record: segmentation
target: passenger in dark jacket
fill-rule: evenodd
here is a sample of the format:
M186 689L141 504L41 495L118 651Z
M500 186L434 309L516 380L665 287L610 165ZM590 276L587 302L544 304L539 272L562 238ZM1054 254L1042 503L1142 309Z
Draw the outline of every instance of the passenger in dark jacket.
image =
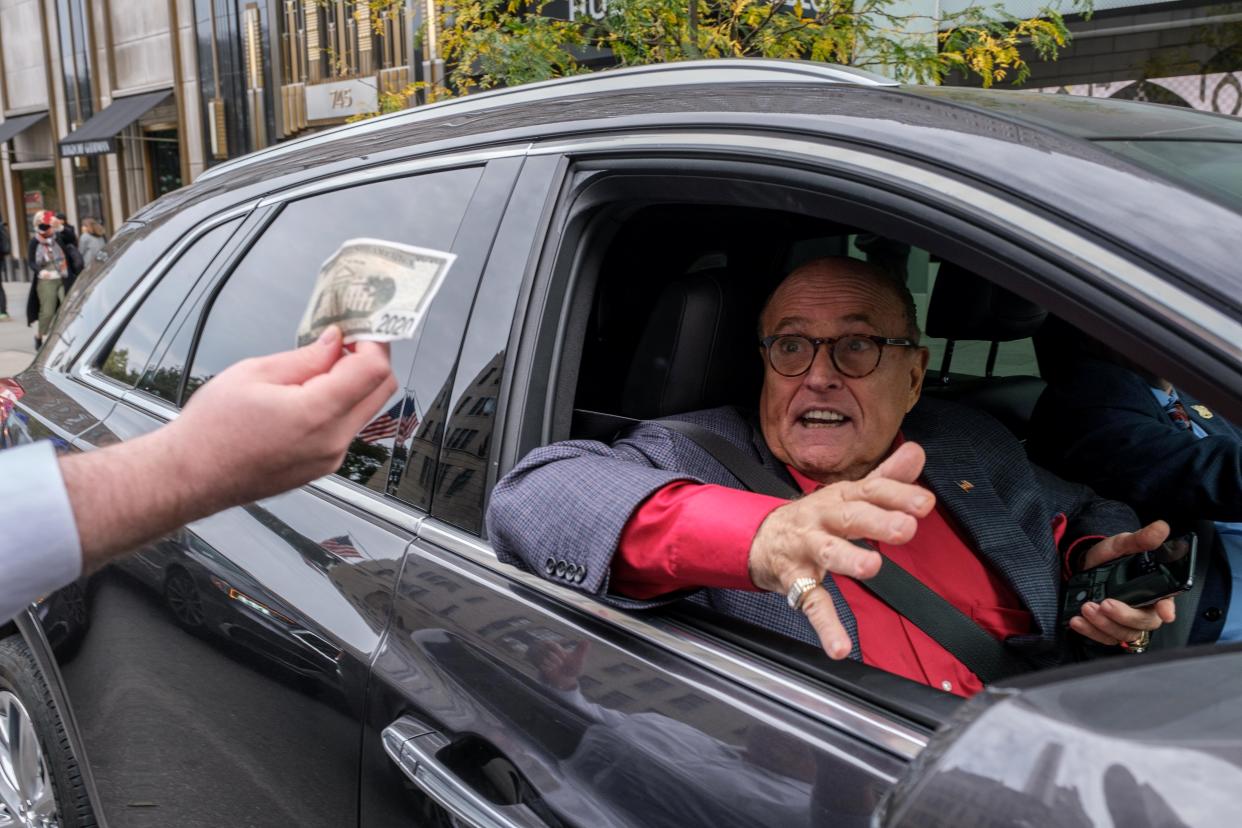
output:
M1211 555L1208 574L1189 635L1189 643L1242 639L1242 598L1237 607L1231 606L1232 586L1242 587L1242 430L1164 379L1144 374L1138 367L1120 364L1126 360L1112 353L1106 358L1091 356L1077 360L1042 394L1031 419L1028 451L1033 460L1065 478L1085 483L1102 495L1128 503L1144 518L1157 515L1168 519L1178 533L1191 530L1198 521L1215 522L1215 543L1200 543L1200 554Z

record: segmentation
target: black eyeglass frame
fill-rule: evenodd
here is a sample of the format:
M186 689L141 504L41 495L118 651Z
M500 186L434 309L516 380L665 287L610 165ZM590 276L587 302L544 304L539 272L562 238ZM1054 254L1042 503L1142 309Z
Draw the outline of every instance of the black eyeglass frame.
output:
M894 338L863 334L849 334L838 337L824 338L817 338L795 333L782 333L770 335L759 340L760 346L764 349L768 363L777 374L787 377L797 377L806 374L814 364L820 346L825 345L834 368L844 376L855 379L860 379L870 375L878 368L882 360L885 346L916 348L921 347L917 341L907 338ZM878 346L879 352L875 366L865 373L857 375L846 372L839 364L835 352L835 344L840 341L857 338L870 340ZM812 344L812 356L803 370L793 374L785 374L777 368L772 358L771 346L778 340L787 337L797 337Z

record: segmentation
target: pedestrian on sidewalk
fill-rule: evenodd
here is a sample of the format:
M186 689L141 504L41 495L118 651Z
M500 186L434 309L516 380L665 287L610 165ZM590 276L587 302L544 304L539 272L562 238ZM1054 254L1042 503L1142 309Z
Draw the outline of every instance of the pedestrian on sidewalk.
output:
M89 217L82 220L80 241L78 246L85 266L94 260L96 255L104 246L106 242L105 232L102 223L93 217Z
M66 215L62 212L55 213L56 225L55 234L58 241L64 246L78 246L78 235L73 225L68 222Z
M36 350L40 348L68 288L81 268L81 255L73 245L64 245L57 237L58 221L51 211L44 210L36 213L34 217L35 234L29 241L27 253L27 263L35 277L35 284L31 287L27 304L27 326L38 322L35 344Z
M7 226L4 221L0 218L0 322L9 320L9 315L7 311L7 298L3 284L6 260L12 251L11 238Z

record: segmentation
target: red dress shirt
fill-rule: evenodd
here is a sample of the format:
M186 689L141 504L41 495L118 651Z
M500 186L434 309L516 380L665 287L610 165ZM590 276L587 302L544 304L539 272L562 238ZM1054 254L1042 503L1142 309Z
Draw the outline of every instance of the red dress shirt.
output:
M683 589L702 587L756 590L747 571L751 540L768 514L788 501L722 486L679 481L661 488L644 502L625 525L611 572L611 590L632 598L650 598ZM936 509L920 521L914 539L902 546L878 544L880 550L999 639L1032 632L1030 614L1002 577L968 547L951 518L938 503ZM831 576L855 615L864 663L965 697L982 690L980 679L940 645L850 577ZM820 484L788 469L805 494L815 490ZM1053 520L1054 541L1059 544L1067 523L1064 514Z

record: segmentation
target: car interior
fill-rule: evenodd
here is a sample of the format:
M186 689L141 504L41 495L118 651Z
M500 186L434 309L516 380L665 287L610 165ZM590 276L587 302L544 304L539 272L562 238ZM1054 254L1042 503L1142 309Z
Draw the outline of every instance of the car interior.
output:
M1058 367L1080 354L1089 338L1045 309L947 257L865 228L771 207L638 200L616 203L593 213L581 236L591 253L577 252L568 332L562 332L559 387L549 440L590 439L609 441L632 422L728 404L753 409L763 377L756 321L766 298L783 277L800 264L821 256L846 255L872 262L908 284L915 300L923 343L932 351L923 394L950 399L988 412L1022 441L1035 404ZM674 622L704 632L934 727L955 709L959 699L854 662L829 663L818 650L685 602L663 611Z
M639 210L619 231L601 269L585 335L570 436L606 440L617 424L728 404L753 408L762 379L762 364L756 347L758 310L783 276L803 263L824 256L845 255L874 262L908 283L916 302L924 342L932 352L925 393L975 406L998 418L1020 439L1043 387L1034 338L1048 316L1046 310L950 262L932 260L927 252L853 228L770 211L727 208L709 210L660 205Z

